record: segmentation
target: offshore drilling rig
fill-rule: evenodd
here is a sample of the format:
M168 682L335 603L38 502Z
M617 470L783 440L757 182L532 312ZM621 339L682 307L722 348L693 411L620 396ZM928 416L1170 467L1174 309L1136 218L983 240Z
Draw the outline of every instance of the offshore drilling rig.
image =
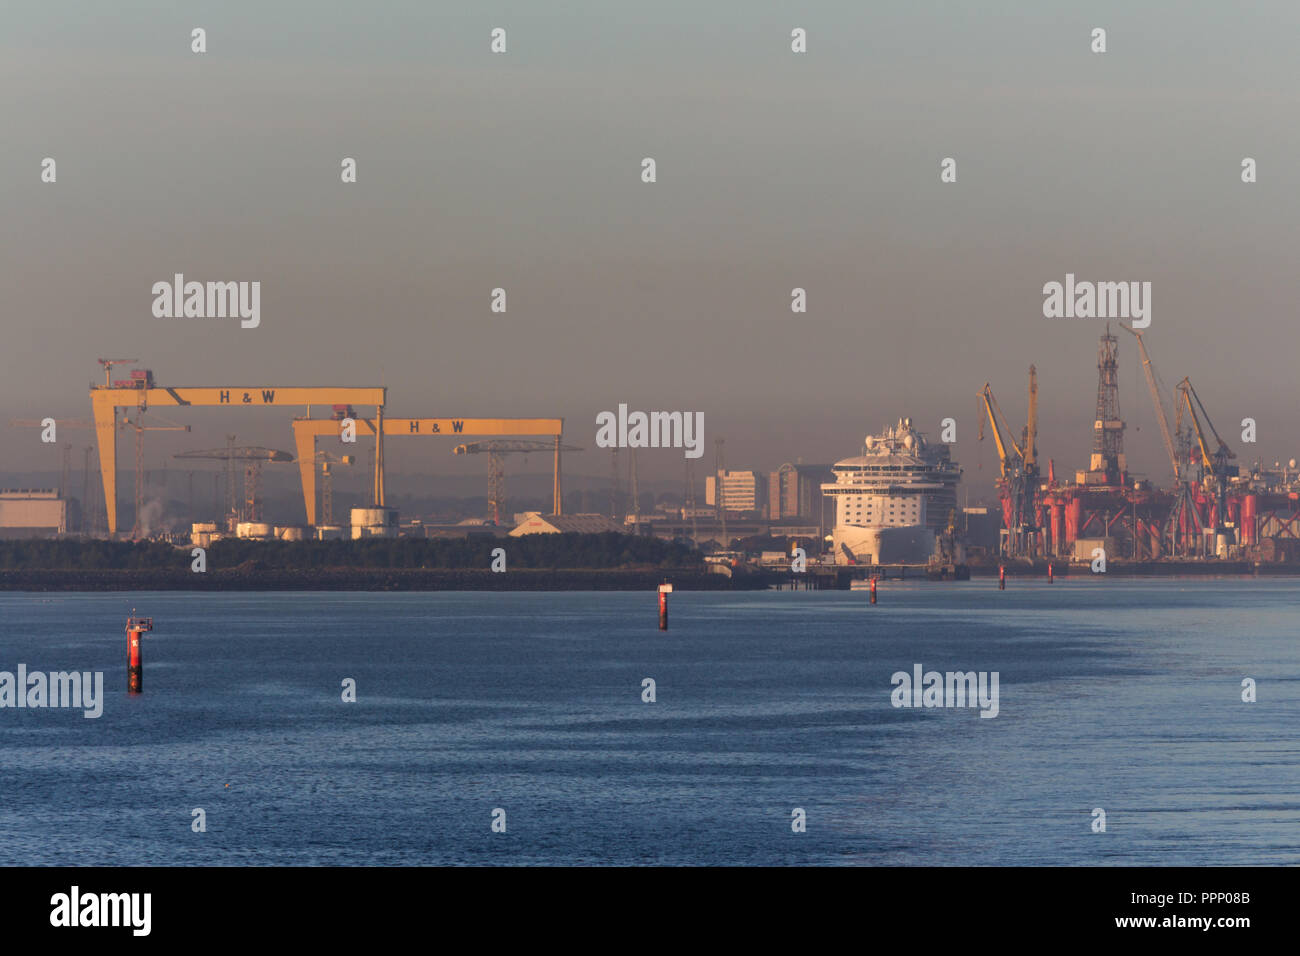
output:
M1121 413L1118 384L1118 341L1108 325L1098 345L1098 382L1089 468L1075 472L1074 481L1058 481L1050 459L1045 481L1037 472L1037 389L1034 368L1030 369L1029 414L1019 442L1010 437L1012 432L987 383L980 392L980 439L988 420L1001 459L998 492L1003 514L1002 555L1014 558L1082 559L1101 546L1109 557L1132 561L1226 559L1269 561L1300 558L1300 484L1295 481L1294 467L1272 471L1257 464L1244 477L1235 463L1236 455L1214 426L1204 403L1187 376L1179 382L1172 397L1175 423L1171 429L1165 389L1139 330L1122 327L1136 337L1140 360L1174 479L1171 487L1164 490L1130 474L1124 448L1126 425Z

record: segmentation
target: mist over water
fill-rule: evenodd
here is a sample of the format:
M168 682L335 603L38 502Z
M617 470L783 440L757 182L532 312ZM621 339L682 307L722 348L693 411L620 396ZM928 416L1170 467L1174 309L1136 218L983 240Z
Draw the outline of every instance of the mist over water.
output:
M657 632L653 594L2 594L0 670L103 670L106 701L102 718L85 721L79 711L0 709L0 862L8 864L1097 864L1294 864L1300 862L1300 667L1294 637L1300 589L1293 581L1217 580L1015 582L1003 593L988 581L941 585L886 583L874 608L863 592L675 593L667 634ZM889 676L919 663L928 670L999 671L1001 705L996 719L980 719L978 709L894 709ZM144 695L126 698L124 618L132 607L155 618L156 629L144 642ZM1258 681L1258 703L1241 702L1242 678ZM341 703L341 680L356 679L357 703ZM807 833L790 831L795 806L807 811ZM1090 832L1095 807L1107 811L1107 833ZM195 807L206 810L207 833L190 832ZM491 833L491 813L507 812L507 833ZM640 699L645 676L656 680L656 703Z

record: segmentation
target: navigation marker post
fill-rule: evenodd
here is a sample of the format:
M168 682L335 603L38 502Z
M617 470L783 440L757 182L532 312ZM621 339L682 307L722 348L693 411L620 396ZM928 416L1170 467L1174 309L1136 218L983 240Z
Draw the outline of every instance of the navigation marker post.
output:
M142 693L142 672L141 641L143 634L153 630L152 618L136 617L134 608L131 615L127 619L126 630L128 637L128 695L135 696Z
M665 582L659 586L658 591L659 615L659 629L665 631L668 629L668 602L667 595L673 591L672 584Z

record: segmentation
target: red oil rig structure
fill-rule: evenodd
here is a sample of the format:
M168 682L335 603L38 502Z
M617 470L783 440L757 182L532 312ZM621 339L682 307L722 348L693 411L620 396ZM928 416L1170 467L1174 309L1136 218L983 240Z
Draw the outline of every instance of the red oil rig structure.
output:
M1169 488L1155 488L1150 481L1130 475L1124 449L1125 424L1119 403L1118 340L1107 325L1098 348L1098 381L1092 446L1088 469L1076 471L1073 481L1059 480L1051 460L1045 477L1040 476L1037 455L1037 384L1035 368L1030 367L1028 416L1017 441L988 384L980 391L980 440L988 423L999 453L1000 471L997 486L1002 514L1001 557L1026 560L1089 561L1095 548L1103 548L1108 559L1137 562L1234 561L1261 563L1300 561L1300 479L1294 459L1270 468L1256 462L1243 474L1234 452L1215 427L1189 376L1183 378L1172 391L1164 388L1139 330L1121 326L1136 338L1140 360L1174 480Z

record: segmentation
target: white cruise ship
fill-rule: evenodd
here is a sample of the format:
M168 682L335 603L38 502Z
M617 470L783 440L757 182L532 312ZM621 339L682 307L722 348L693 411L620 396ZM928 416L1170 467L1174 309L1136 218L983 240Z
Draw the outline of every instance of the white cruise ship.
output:
M951 460L947 444L930 445L908 418L901 418L896 425L865 439L862 455L840 461L831 468L837 480L822 485L823 494L831 497L835 511L833 543L837 564L926 564L934 553L936 534L946 528L950 514L956 507L956 489L962 470Z

